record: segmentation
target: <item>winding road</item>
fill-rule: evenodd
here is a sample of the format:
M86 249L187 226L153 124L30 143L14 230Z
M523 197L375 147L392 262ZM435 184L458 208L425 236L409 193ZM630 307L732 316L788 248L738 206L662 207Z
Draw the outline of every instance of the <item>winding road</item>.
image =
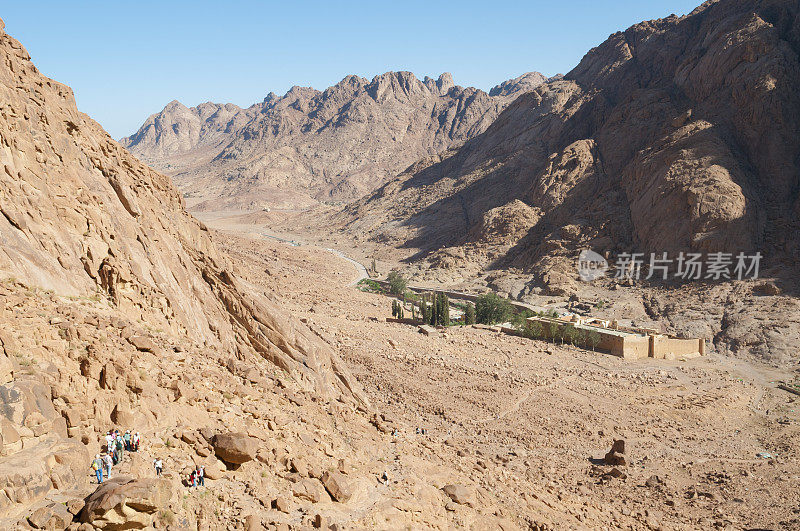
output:
M335 249L330 248L326 248L326 250L340 257L354 265L358 273L358 277L349 285L356 286L361 280L369 278L369 275L364 265L349 257L340 251Z

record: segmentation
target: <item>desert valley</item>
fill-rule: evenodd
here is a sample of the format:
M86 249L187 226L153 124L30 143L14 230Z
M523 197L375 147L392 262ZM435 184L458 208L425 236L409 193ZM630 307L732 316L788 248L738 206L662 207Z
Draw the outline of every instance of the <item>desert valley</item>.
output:
M297 86L252 105L172 102L118 141L78 108L71 88L40 73L24 46L0 24L0 529L236 529L769 530L800 529L800 85L800 4L795 0L710 0L688 14L637 23L593 48L569 72L548 76L532 70L484 90L460 86L451 74L420 78L408 71L390 71L370 79L351 74L324 90Z

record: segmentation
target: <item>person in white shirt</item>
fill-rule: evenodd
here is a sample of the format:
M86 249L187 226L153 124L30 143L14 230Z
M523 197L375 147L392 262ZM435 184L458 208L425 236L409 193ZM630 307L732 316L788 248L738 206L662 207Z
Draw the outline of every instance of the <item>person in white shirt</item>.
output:
M160 458L156 458L154 461L154 466L156 471L156 475L159 476L161 475L163 466L162 462Z

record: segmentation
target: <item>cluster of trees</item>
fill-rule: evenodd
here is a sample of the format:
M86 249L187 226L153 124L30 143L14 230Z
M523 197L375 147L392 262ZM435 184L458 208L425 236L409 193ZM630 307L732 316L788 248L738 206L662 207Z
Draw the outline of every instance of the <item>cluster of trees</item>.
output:
M562 324L553 322L549 323L544 323L536 321L531 322L526 320L521 330L522 334L526 337L534 339L551 339L553 342L560 341L562 345L566 343L573 345L581 345L594 351L602 339L598 330L588 329L578 329L572 323Z
M423 293L420 300L421 317L423 322L432 326L450 326L450 306L449 299L446 294L439 292Z
M515 311L510 301L492 292L487 292L477 298L475 305L469 303L457 304L463 311L463 324L468 325L478 323L490 325L509 322L526 337L533 339L546 339L563 344L580 345L595 350L601 340L600 332L592 329L579 329L570 323L527 321L530 316L542 316L555 318L559 315L554 311L539 313L528 310ZM447 326L451 325L449 297L441 292L427 292L419 295L411 294L413 319L419 317L423 322L432 326ZM388 275L389 291L405 300L407 287L407 281L398 272L393 272ZM393 299L392 306L392 316L401 320L404 316L403 302ZM419 316L414 303L415 299L419 304Z

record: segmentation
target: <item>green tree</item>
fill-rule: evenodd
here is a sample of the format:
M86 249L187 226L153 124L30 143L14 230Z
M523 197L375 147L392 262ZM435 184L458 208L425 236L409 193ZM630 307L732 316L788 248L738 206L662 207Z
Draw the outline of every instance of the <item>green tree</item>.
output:
M513 327L520 331L524 331L527 324L527 319L535 315L535 312L527 309L523 309L517 312L512 312L512 315L510 317Z
M428 294L425 292L423 292L420 297L420 303L421 319L424 324L429 324L431 315L431 308L428 302Z
M464 325L470 325L475 324L475 306L470 303L466 303L464 314Z
M475 307L476 319L477 323L489 324L489 325L508 321L513 311L511 304L508 300L499 296L492 291L478 297Z
M573 345L579 340L580 334L578 330L572 323L566 325L563 329L563 337L562 342L565 341Z
M402 295L406 291L407 287L407 280L398 272L392 270L387 277L389 284L389 289L391 294L398 295Z
M587 331L586 339L588 344L591 348L593 352L601 341L601 334L596 330L592 329Z
M548 334L551 340L555 343L557 339L561 338L561 325L555 322L551 322L547 324L548 328Z
M449 299L446 294L440 292L436 294L437 306L437 311L436 320L438 325L445 326L449 326L450 322L450 312Z
M542 324L538 321L527 321L523 329L523 335L528 338L535 339L540 338L543 334L543 328Z

